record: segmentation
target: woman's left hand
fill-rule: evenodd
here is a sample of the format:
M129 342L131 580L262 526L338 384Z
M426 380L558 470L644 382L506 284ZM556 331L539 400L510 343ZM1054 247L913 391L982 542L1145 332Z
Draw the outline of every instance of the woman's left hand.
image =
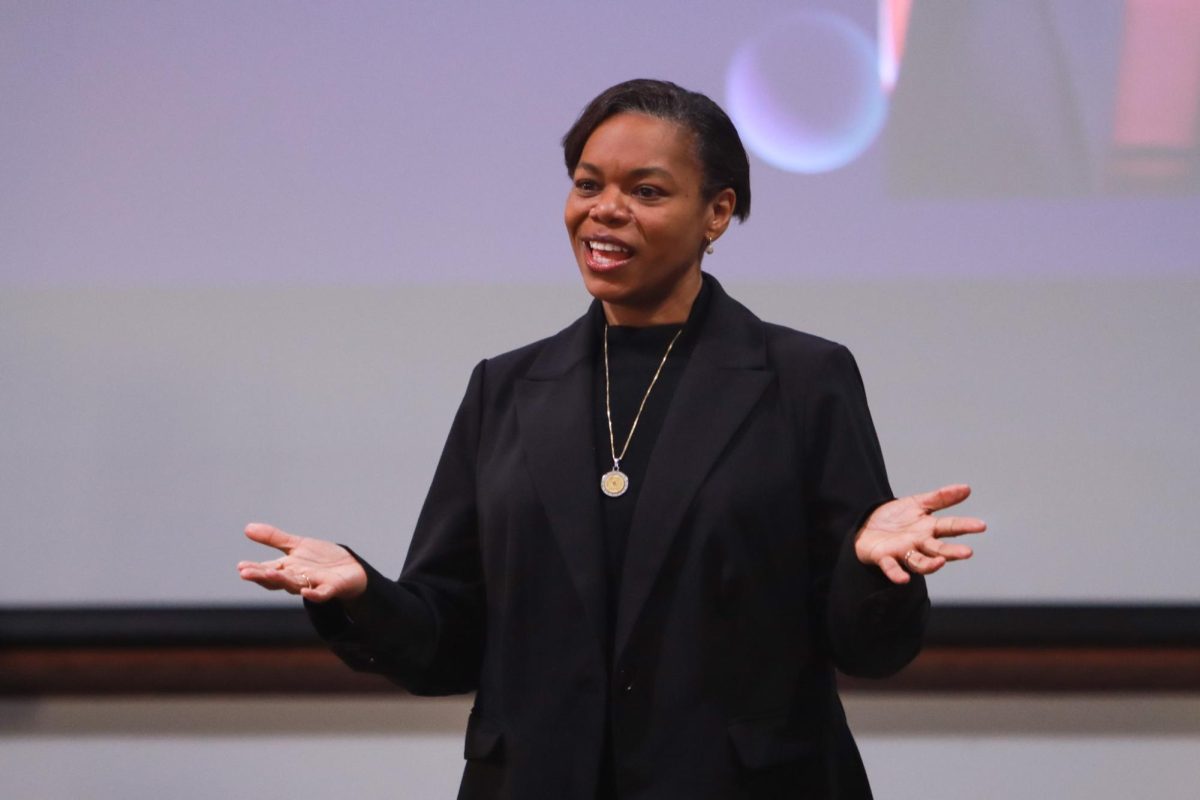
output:
M931 492L900 498L881 505L873 512L858 533L855 544L856 555L861 563L877 565L894 584L909 583L911 573L930 574L937 571L948 562L969 558L973 551L968 545L941 541L941 538L983 532L987 526L982 520L969 517L934 517L933 512L956 505L969 497L970 489L968 485L949 485Z

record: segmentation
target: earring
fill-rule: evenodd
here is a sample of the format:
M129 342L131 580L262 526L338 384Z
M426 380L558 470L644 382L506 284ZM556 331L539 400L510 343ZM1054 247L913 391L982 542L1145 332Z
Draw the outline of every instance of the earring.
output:
M705 237L706 244L705 253L711 256L714 252L713 241L711 237Z

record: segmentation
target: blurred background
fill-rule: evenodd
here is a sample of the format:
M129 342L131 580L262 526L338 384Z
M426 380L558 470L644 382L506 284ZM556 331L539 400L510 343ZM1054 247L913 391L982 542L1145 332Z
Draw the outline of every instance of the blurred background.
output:
M809 0L802 2L248 2L0 2L0 519L5 565L0 604L6 610L193 608L297 603L237 581L235 562L265 556L240 537L248 520L349 543L387 573L397 573L452 415L476 361L558 331L588 307L560 215L569 185L558 141L589 98L628 77L661 77L707 94L730 112L752 154L752 219L724 236L704 267L761 317L843 342L857 355L897 494L963 480L977 489L965 510L990 522L975 559L930 581L935 604L1197 604L1200 428L1193 407L1200 376L1200 2L1190 0ZM227 774L226 795L266 797L337 789L448 797L458 779L462 701L390 700L360 714L348 699L297 714L302 700L127 702L13 699L0 702L0 794L14 797L143 796L135 787L171 785L173 797L211 796L169 776ZM1193 796L1200 698L1157 700L849 698L878 797L1059 797ZM262 746L298 773L254 786ZM912 781L912 763L944 765L938 777ZM1035 781L1021 790L999 783L1016 773Z

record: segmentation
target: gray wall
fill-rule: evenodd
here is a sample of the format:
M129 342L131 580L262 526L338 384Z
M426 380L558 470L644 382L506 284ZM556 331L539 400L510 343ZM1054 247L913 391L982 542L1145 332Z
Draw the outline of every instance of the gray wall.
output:
M251 519L347 543L388 573L397 574L449 422L475 361L557 330L584 310L589 299L570 275L560 285L78 290L10 290L0 296L0 524L11 569L0 585L0 604L289 602L237 581L233 564L268 552L241 539L242 526ZM845 342L859 359L895 491L906 493L967 481L978 491L965 507L991 524L970 564L952 565L930 583L936 600L1195 602L1200 539L1195 533L1193 499L1200 495L1200 426L1188 423L1200 385L1195 309L1200 308L1200 281L1135 280L1058 283L928 280L876 283L747 281L740 276L737 255L716 255L710 265L732 293L763 317ZM145 569L148 562L169 561L176 569Z
M0 796L17 800L133 800L168 797L178 800L293 800L298 797L344 797L453 798L462 766L462 730L470 703L462 699L434 700L372 698L329 700L274 696L267 698L105 700L95 699L8 700L0 702ZM1200 774L1200 696L905 696L850 694L845 700L878 800L1008 800L1034 798L1065 800L1194 800Z

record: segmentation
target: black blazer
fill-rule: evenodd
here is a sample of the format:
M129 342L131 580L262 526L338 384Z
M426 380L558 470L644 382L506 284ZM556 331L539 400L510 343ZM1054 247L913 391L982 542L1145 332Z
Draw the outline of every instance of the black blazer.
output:
M920 575L898 587L853 556L853 534L872 509L892 496L857 368L844 346L758 320L708 276L714 293L651 457L631 526L618 603L613 664L605 660L605 570L592 419L594 332L587 315L552 337L478 364L455 418L398 582L367 566L368 586L350 621L335 604L308 606L317 629L352 668L383 673L418 695L477 691L467 731L461 798L595 800L606 720L610 720L620 796L629 800L772 798L869 798L871 793L836 692L834 668L859 676L884 676L904 666L918 651L929 601Z

